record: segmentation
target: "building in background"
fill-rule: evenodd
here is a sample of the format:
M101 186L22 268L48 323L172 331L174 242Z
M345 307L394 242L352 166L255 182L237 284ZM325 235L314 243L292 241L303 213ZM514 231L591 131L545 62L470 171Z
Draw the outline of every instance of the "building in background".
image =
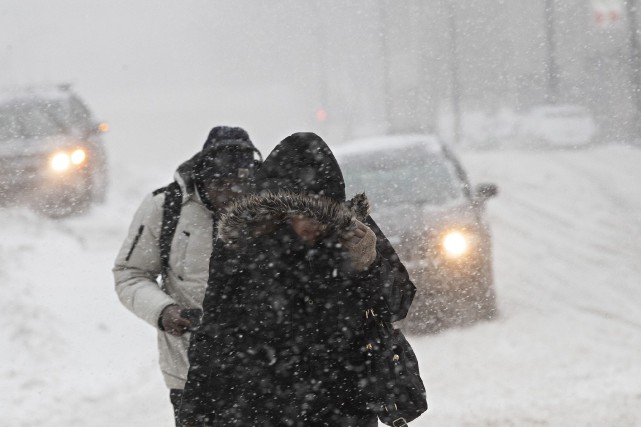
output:
M526 0L467 1L463 3L448 0L430 1L411 0L400 4L389 0L379 0L348 6L342 5L325 12L325 24L317 30L325 32L328 65L319 76L323 80L325 109L324 126L347 138L369 133L434 132L439 129L438 116L460 109L464 126L478 114L491 117L505 110L518 114L548 103L580 105L589 109L597 122L601 141L637 139L632 122L635 116L633 97L631 48L628 21L622 0L552 0L537 2ZM550 96L550 79L554 79L554 97Z

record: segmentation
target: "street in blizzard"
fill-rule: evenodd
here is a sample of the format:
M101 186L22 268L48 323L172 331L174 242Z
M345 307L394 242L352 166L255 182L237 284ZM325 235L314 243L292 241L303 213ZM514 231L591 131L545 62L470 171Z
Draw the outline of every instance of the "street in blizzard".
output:
M0 45L0 219L3 231L0 258L2 339L0 401L7 423L17 426L174 426L181 381L165 383L158 364L188 367L189 352L169 354L159 361L158 336L189 342L200 318L197 309L171 310L167 319L185 327L184 337L167 336L158 312L143 323L119 302L111 269L142 199L176 179L175 170L201 150L213 126L245 128L256 148L267 157L287 137L300 132L319 136L335 156L346 187L346 201L365 192L372 220L354 228L346 241L366 249L357 251L366 275L406 271L416 290L405 318L388 325L384 305L409 299L411 286L398 293L383 280L365 288L363 277L346 279L351 257L335 248L336 276L321 281L327 259L306 265L265 250L243 266L243 275L266 259L286 262L260 270L300 276L300 283L315 283L317 295L291 307L272 298L278 282L243 300L233 293L251 286L238 280L220 295L236 299L232 307L212 289L209 306L245 313L234 326L208 317L204 332L226 340L220 351L244 340L249 346L229 356L215 351L209 378L213 385L231 371L255 372L256 363L270 375L245 375L241 389L252 392L255 382L276 376L259 390L281 387L288 363L319 356L318 370L304 367L314 380L311 393L278 392L277 407L230 399L230 388L219 388L225 413L251 418L264 409L281 422L283 412L310 426L321 416L346 416L344 424L405 422L412 426L641 426L641 316L638 260L641 256L641 190L638 185L641 156L641 11L639 0L449 1L295 2L126 2L5 0L0 18L4 36ZM404 406L369 398L371 389L323 404L328 384L344 384L362 374L366 385L388 365L408 368L403 375L420 375L429 409L414 405L416 418L391 417ZM170 274L179 283L177 270L199 271L197 300L206 292L212 253L216 215L203 207L199 221L177 227ZM267 325L284 306L308 312L332 338L281 348L271 344L295 342L296 335L253 332L251 339L237 332L249 324L272 332L280 323ZM355 362L334 351L323 360L326 348L346 348L362 337L358 324L376 332L378 319L390 331L398 327L407 341L387 350L372 333ZM331 232L303 216L292 218L293 239L311 236L312 244L331 241ZM146 223L129 259L154 258L152 241L160 238ZM204 205L207 189L186 186L187 208ZM378 226L399 259L377 243L373 253L369 231ZM371 298L384 307L361 310L353 290ZM143 277L162 294L162 267ZM132 287L128 303L139 308L150 301ZM380 369L354 373L363 355ZM308 398L315 413L291 411ZM303 179L323 172L320 168L297 169ZM250 176L249 167L232 167L237 178ZM235 332L218 337L216 327ZM315 255L300 245L298 254ZM414 354L419 365L406 364ZM141 224L130 233L133 243ZM360 412L366 401L372 412Z

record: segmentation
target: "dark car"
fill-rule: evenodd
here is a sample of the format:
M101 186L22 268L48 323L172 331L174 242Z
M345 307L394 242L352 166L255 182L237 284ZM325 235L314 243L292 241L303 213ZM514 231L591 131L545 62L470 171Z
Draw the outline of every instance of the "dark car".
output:
M16 90L0 93L0 198L4 205L27 203L42 213L54 217L61 217L82 212L92 203L105 201L107 187L107 157L101 134L107 130L107 124L96 121L87 107L69 86L52 86Z
M468 324L495 317L497 313L492 267L491 233L485 218L484 209L486 201L498 192L495 184L481 184L472 188L461 164L450 150L435 137L423 135L402 135L365 139L337 147L335 151L343 172L349 197L362 191L367 194L372 206L372 216L391 241L416 284L417 292L409 316L402 326L411 332L435 332L448 327Z

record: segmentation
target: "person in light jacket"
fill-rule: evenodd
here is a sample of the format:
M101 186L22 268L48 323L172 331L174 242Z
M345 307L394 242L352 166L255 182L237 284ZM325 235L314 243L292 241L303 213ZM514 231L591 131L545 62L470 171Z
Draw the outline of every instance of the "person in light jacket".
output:
M187 351L192 323L198 320L209 272L209 260L212 252L215 224L223 207L248 189L252 181L256 164L254 157L255 149L246 131L240 128L220 126L212 129L201 151L177 168L175 182L146 196L134 216L127 236L117 256L113 270L116 291L120 300L126 308L158 330L159 363L166 384L170 391L170 400L176 413L179 407L188 369ZM166 240L167 253L163 254L163 240ZM163 257L166 257L166 268L163 268ZM173 221L166 219L173 215Z

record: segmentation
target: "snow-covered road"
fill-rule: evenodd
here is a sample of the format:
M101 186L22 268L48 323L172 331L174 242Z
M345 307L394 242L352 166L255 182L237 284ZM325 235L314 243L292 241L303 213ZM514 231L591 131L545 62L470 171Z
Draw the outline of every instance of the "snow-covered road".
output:
M429 412L411 425L420 426L641 426L641 207L641 150L614 145L579 151L530 152L516 151L460 153L474 182L497 182L500 196L489 202L488 211L494 234L496 284L501 315L498 320L431 336L412 338L428 390ZM146 192L166 182L170 174L117 163L110 202L82 217L56 221L43 219L23 208L0 209L2 232L0 243L0 368L2 425L20 426L171 427L171 407L157 367L154 331L121 307L113 291L111 265L133 212Z
M429 389L433 411L415 425L468 426L641 426L641 264L641 190L639 186L641 151L613 146L585 151L537 152L465 153L462 157L474 181L494 181L500 186L500 196L489 204L489 214L494 233L496 277L501 316L499 321L414 341L418 345Z

